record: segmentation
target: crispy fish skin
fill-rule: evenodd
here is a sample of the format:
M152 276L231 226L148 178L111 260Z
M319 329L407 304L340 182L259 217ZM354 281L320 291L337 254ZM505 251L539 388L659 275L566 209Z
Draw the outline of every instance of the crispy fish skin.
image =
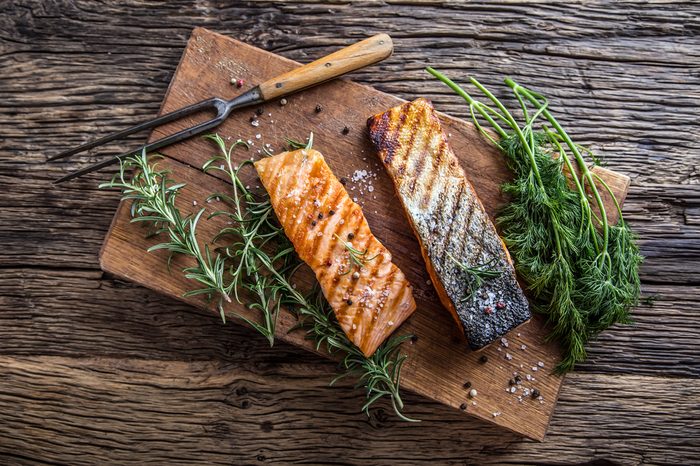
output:
M416 306L412 293L412 287L398 267L392 263L392 255L372 234L360 206L352 201L344 187L333 174L320 152L310 149L301 149L262 159L254 164L263 185L269 194L274 211L300 258L311 267L343 330L351 341L369 358L380 344L414 312ZM361 267L352 263L346 244L365 254L358 256L363 263Z
M530 313L527 300L518 284L510 256L458 161L448 144L437 115L430 101L420 98L369 118L368 125L370 136L380 158L391 178L412 227L419 241L429 274L443 304L448 309L463 332L471 348L480 349L529 319ZM457 267L455 261L472 268L489 263L488 267L501 271L501 276L485 280L483 285L469 296L469 275Z

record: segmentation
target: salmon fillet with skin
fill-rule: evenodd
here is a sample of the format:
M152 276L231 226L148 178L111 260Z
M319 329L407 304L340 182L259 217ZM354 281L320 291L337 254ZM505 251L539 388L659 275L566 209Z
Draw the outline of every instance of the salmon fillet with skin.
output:
M368 119L370 136L402 202L409 221L419 241L429 274L441 300L462 330L472 349L480 349L530 319L529 305L518 283L510 256L448 143L436 113L430 101L421 98L393 108ZM458 263L467 267L501 271L499 276L485 279L479 289L474 289L474 276L458 267Z
M411 286L399 268L392 263L392 255L373 235L359 205L352 201L344 187L332 173L320 152L310 149L303 149L275 155L258 161L254 164L263 185L269 194L274 211L300 258L312 268L327 300L334 311L340 326L351 341L369 358L380 344L413 313L416 307ZM354 255L362 265L352 262L350 247L359 252Z

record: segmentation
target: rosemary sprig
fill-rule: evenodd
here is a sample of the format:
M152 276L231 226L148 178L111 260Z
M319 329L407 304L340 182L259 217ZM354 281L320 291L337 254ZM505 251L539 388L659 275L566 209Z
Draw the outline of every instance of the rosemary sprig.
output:
M210 197L225 201L233 209L211 213L209 218L225 215L233 225L221 230L213 241L228 239L228 244L212 253L208 245L201 249L196 234L196 227L205 210L183 217L175 204L178 193L186 185L173 183L167 170L160 170L146 153L122 159L119 171L110 182L101 184L99 188L118 188L122 190L122 200L131 200L132 222L149 222L152 226L152 235L167 234L169 241L152 246L148 251L162 249L170 251L168 265L175 253L194 258L196 265L183 270L187 278L194 280L203 286L184 294L188 296L203 294L220 297L218 307L225 323L223 302L231 302L231 293L240 302L242 292L253 301L248 307L261 313L261 324L238 314L273 344L277 319L282 306L288 307L299 319L299 326L306 329L308 338L314 340L318 350L324 345L329 353L341 355L344 372L330 383L350 375L358 377L358 386L366 389L366 401L362 408L365 413L379 400L388 396L396 413L402 419L414 422L402 413L404 407L400 392L400 372L406 357L398 351L399 345L411 335L390 337L369 359L349 340L340 327L332 310L317 287L307 296L295 288L290 279L302 264L276 220L269 200L266 195L256 196L241 180L239 171L251 165L250 160L234 166L232 157L234 148L246 145L239 140L228 147L219 135L209 135L210 139L221 151L204 165L204 171L219 170L229 177L233 186L231 193L214 193ZM313 138L312 134L305 148L309 148Z
M574 143L549 110L547 100L541 95L520 85L509 79L505 80L519 103L524 123L520 125L511 113L493 94L474 78L469 79L492 103L493 107L476 100L457 84L431 67L429 72L447 85L467 101L473 120L482 133L500 148L515 176L513 181L502 187L512 200L499 214L497 221L500 225L504 241L513 255L517 270L531 291L534 309L547 315L553 330L550 337L559 340L564 348L564 358L557 368L557 372L568 372L586 357L585 344L613 323L629 323L629 309L638 302L640 291L638 268L642 259L633 234L624 220L620 207L609 186L591 171L583 157L589 151ZM618 224L610 224L601 195L601 189L612 197L619 215ZM496 139L481 126L480 118L487 121L501 139ZM567 167L570 179L563 172L562 167Z
M100 184L98 188L119 188L122 192L122 200L132 200L131 209L132 222L150 223L153 228L152 235L166 234L169 240L152 246L147 251L164 250L169 251L168 266L175 254L180 254L193 258L197 265L184 268L185 277L199 283L202 287L186 292L185 297L204 294L211 298L217 295L219 300L218 306L222 319L226 321L222 302L230 302L229 292L230 284L225 282L225 260L219 253L213 255L208 245L201 248L197 239L196 232L197 225L203 214L205 209L201 209L195 214L188 215L183 217L175 204L178 193L186 185L173 183L169 176L169 171L159 169L156 163L150 163L145 151L138 155L131 156L121 160L119 170L109 182ZM129 177L128 175L133 169L134 173Z
M348 252L348 256L350 264L347 271L339 275L346 275L352 271L353 266L358 268L362 268L365 264L365 263L373 260L381 254L379 253L371 257L366 257L368 252L367 248L363 251L354 248L350 242L345 241L336 234L334 235L336 239L340 241Z
M448 253L448 257L453 261L458 268L467 274L468 278L468 282L467 295L460 301L464 302L470 299L473 295L484 283L487 280L499 277L503 272L494 268L497 259L494 258L487 262L470 267L454 258L451 254Z
M288 295L284 301L298 317L299 323L295 328L306 328L307 338L315 342L317 351L324 345L329 354L342 354L341 368L345 371L331 381L331 385L343 378L350 376L357 378L356 388L364 388L366 392L366 401L361 410L368 415L370 408L382 398L388 397L397 416L405 421L420 422L403 414L404 404L401 397L400 388L401 369L408 356L399 352L399 346L406 340L411 338L411 335L392 336L379 347L371 357L366 357L359 348L350 341L340 327L331 308L317 285L309 295L303 295L289 286L289 281L285 279Z
M215 193L210 196L223 200L231 209L213 212L209 217L226 216L231 225L220 230L214 240L219 241L225 238L228 242L221 250L230 263L228 270L231 280L230 289L237 301L242 304L240 295L242 290L248 290L248 297L256 300L247 306L260 312L262 324L256 322L241 315L240 317L266 337L272 347L274 342L275 330L280 307L279 290L261 270L260 255L262 250L275 241L284 238L284 231L274 222L274 213L269 199L254 194L243 182L240 177L240 172L245 168L252 165L252 161L247 160L238 165L233 163L233 151L240 146L248 147L241 139L228 146L218 134L204 136L218 147L219 153L208 160L203 166L203 171L218 171L224 173L230 180L233 186L231 193Z
M299 323L292 330L302 328L306 330L307 337L315 342L317 351L324 347L330 354L342 356L341 366L345 372L333 380L331 384L346 376L355 376L358 380L357 387L364 387L367 399L361 410L369 415L369 409L382 398L389 397L397 416L406 421L415 421L402 414L404 406L400 392L400 382L401 368L407 356L398 352L400 344L411 336L394 336L383 343L371 357L367 358L347 337L340 327L331 308L317 285L310 293L306 294L296 288L292 281L293 276L303 263L297 257L293 248L274 218L269 199L265 196L254 196L240 179L240 170L250 165L247 161L236 168L231 159L232 150L239 143L227 148L224 140L217 135L207 137L218 146L220 153L206 164L204 168L224 170L232 181L233 189L231 195L215 194L231 204L232 210L229 216L235 225L221 231L219 238L235 238L221 250L235 264L230 268L235 284L247 283L252 276L252 283L245 286L258 298L255 307L265 316L277 316L282 305L297 316ZM310 136L309 142L303 147L309 149L314 136ZM365 256L363 252L355 250L359 257Z
M289 138L286 139L288 150L307 149L311 149L313 145L313 133L310 133L309 137L306 142L301 142L297 140Z

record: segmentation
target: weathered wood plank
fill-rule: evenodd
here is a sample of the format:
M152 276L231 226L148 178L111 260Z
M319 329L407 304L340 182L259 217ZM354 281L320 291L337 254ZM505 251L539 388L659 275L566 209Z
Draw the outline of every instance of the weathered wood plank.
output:
M5 269L0 284L0 354L43 355L81 357L85 355L138 358L164 360L204 360L225 358L229 363L248 367L265 366L270 359L279 360L289 358L320 362L324 359L301 352L280 341L272 350L264 339L252 331L230 323L223 326L219 317L208 312L201 311L132 284L111 278L99 271L32 269ZM678 288L671 285L649 285L646 292L659 296L652 306L641 306L634 311L634 326L617 326L604 333L599 340L589 346L590 359L578 371L652 376L699 377L700 373L696 356L700 350L697 330L700 326L700 316L686 311L700 306L700 292L697 287L680 298ZM658 314L663 314L662 324Z
M693 379L575 374L568 378L547 441L543 444L523 440L480 421L464 422L459 413L411 395L409 401L424 422L412 425L396 421L380 412L368 419L358 411L346 381L329 396L323 378L331 376L332 365L301 365L291 362L265 369L243 368L219 360L184 362L148 361L137 359L0 356L1 411L0 454L12 460L15 453L61 464L232 464L251 463L288 464L354 464L385 461L394 464L414 464L425 460L440 464L560 464L564 457L568 462L603 461L619 464L689 463L697 452L700 409L700 399Z

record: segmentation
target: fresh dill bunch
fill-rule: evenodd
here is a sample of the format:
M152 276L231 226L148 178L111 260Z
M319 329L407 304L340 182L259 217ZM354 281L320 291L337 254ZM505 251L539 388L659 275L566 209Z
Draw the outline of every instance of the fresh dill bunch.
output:
M533 308L547 316L552 332L549 337L560 342L564 350L563 359L556 369L560 373L568 372L586 357L585 344L614 323L629 323L629 309L638 302L640 291L638 269L642 259L633 234L624 220L619 204L606 182L590 171L582 154L587 154L598 163L590 151L574 143L548 109L548 102L543 96L506 79L520 106L524 123L520 124L500 101L473 77L469 79L492 103L493 107L476 100L463 89L439 72L429 67L427 70L465 99L477 128L504 153L515 178L501 187L511 200L499 213L496 219L504 241L513 256L516 269L529 287ZM600 192L607 192L613 200L619 217L618 224L610 224ZM486 120L499 137L495 138L481 126L480 119Z
M225 261L222 255L217 253L213 255L208 245L201 249L196 234L197 225L204 212L203 208L195 214L183 216L175 205L176 197L185 184L175 184L169 177L169 171L159 169L156 162L151 163L145 151L138 155L134 155L120 160L120 169L110 181L99 185L99 189L118 188L122 193L122 200L132 201L131 208L132 223L149 223L153 228L152 235L167 235L168 240L150 247L147 251L164 250L169 251L168 267L174 255L179 254L193 258L197 265L183 269L186 278L197 281L202 287L187 292L184 296L207 295L210 299L217 295L219 300L218 307L222 318L225 322L223 303L231 301L229 294L230 286L225 279Z
M343 373L334 379L331 384L346 376L354 376L358 379L357 387L365 389L367 398L361 410L368 414L371 407L382 398L388 397L398 417L407 421L414 421L403 414L404 405L400 393L401 368L407 356L399 352L399 345L412 335L395 336L388 339L368 359L346 336L336 319L335 314L325 299L318 285L308 294L302 292L291 282L295 272L303 265L277 221L268 196L253 194L241 180L241 170L252 165L248 160L235 167L232 158L233 148L242 144L239 140L229 148L219 135L208 135L208 139L215 143L220 153L205 164L204 170L220 170L230 178L233 187L230 194L212 194L228 203L231 211L217 212L211 215L225 215L233 222L232 226L222 229L217 238L229 240L221 250L231 264L229 269L236 299L240 299L236 289L241 288L256 301L248 307L258 310L263 318L264 325L249 321L252 326L265 335L274 334L274 323L282 307L295 314L299 322L292 330L304 328L308 338L315 342L317 351L324 347L329 354L340 356ZM357 255L357 265L374 258L364 258L367 251L358 251L350 246ZM310 149L313 139L310 134L309 141L300 148Z

